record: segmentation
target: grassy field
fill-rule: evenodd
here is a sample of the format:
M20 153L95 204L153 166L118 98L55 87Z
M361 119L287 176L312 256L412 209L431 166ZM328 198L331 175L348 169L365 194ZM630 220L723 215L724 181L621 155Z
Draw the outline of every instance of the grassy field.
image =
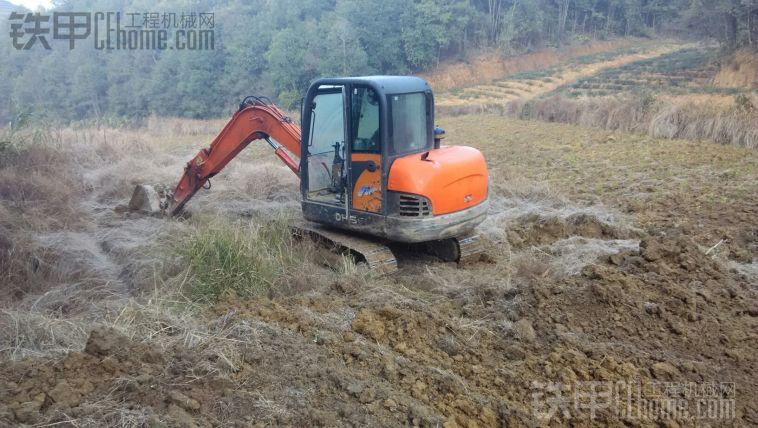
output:
M210 140L221 121L154 120L146 129L68 128L52 132L27 130L12 135L1 156L2 279L7 288L0 314L0 368L0 422L7 424L92 426L369 425L525 426L544 422L534 410L535 386L546 382L617 381L654 385L658 382L736 382L735 411L704 422L748 424L755 422L755 377L758 233L758 153L747 148L674 140L486 115L438 116L450 143L480 147L490 166L492 212L480 229L490 240L487 259L461 267L428 259L401 260L400 273L379 278L348 261L332 269L315 262L312 246L292 240L283 224L299 212L297 181L263 145L252 145L214 180L213 188L192 200L190 219L175 222L113 210L127 201L134 183L171 183L191 155ZM607 407L590 420L588 414L560 415L552 423L647 425L651 420L635 419Z
M459 142L482 148L497 176L517 177L545 184L558 193L585 204L604 203L633 216L638 226L655 228L676 227L680 221L702 246L717 244L724 237L729 237L735 254L753 254L745 258L755 257L755 228L749 224L758 214L755 198L758 193L758 156L749 149L690 142L683 140L663 141L644 136L595 130L576 126L516 120L494 115L449 117L444 121L447 133ZM729 252L728 246L718 250Z

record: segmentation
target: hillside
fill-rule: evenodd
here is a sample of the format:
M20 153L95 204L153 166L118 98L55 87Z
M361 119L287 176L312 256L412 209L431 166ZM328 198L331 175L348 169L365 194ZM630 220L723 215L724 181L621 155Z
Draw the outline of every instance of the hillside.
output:
M692 41L717 42L728 52L758 39L755 10L741 0L651 2L642 0L581 2L542 0L499 0L490 2L458 0L384 0L378 8L372 0L323 1L319 0L288 1L284 7L275 2L251 3L239 0L192 4L173 0L160 2L160 11L151 11L148 2L109 0L97 4L101 10L135 14L155 13L158 20L139 20L131 30L137 35L162 30L167 46L146 46L143 50L114 45L112 51L97 48L94 30L72 50L66 45L69 41L52 39L50 50L37 46L33 55L8 43L0 45L0 72L8 78L0 82L0 124L32 120L64 123L85 120L107 123L141 124L150 115L197 118L226 116L245 95L266 95L287 108L296 110L300 97L313 79L324 76L390 74L421 74L429 77L443 90L472 85L479 78L496 79L515 72L549 67L558 61L651 41L664 41L672 35ZM70 0L57 6L60 11L97 12L88 0ZM187 38L201 41L190 49L183 49ZM734 22L727 32L722 23Z
M633 46L577 57L541 69L511 72L495 78L470 79L471 85L451 88L435 95L441 112L453 115L478 112L489 112L517 118L576 124L610 130L620 130L645 134L660 138L681 138L758 148L758 108L758 90L752 83L755 55L749 50L738 51L733 57L724 57L715 46L672 42L666 43L639 43Z

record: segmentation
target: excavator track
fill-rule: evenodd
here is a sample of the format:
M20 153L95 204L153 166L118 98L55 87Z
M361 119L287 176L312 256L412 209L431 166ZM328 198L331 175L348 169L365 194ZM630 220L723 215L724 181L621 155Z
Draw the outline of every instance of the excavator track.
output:
M382 274L389 274L398 270L398 263L395 255L391 249L392 242L378 238L366 237L349 234L315 223L305 222L291 226L296 234L302 236L307 235L312 239L321 241L344 252L349 252L357 256L360 261L364 261L372 271ZM427 243L406 248L408 250L429 254L435 256L444 261L464 264L478 261L481 255L486 252L486 246L480 235L473 231L461 236Z
M412 244L408 247L410 251L424 253L434 256L445 262L455 262L463 264L479 260L481 254L486 251L485 245L478 232L473 231L456 237L426 242L419 244Z
M291 226L295 233L302 236L307 235L314 239L325 241L330 245L344 251L348 251L354 254L367 263L369 269L381 274L389 274L395 272L398 268L395 256L384 240L378 238L364 237L348 234L315 223L305 222Z

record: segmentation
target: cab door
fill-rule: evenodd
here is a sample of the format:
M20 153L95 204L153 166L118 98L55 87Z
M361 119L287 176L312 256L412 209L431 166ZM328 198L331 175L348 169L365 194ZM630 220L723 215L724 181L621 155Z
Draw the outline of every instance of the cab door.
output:
M349 135L350 153L351 209L371 213L381 213L383 208L382 193L382 143L380 121L380 102L378 94L371 87L355 86L351 89L350 100L351 101Z
M320 87L315 95L311 104L310 118L311 122L308 144L305 151L307 166L307 177L305 177L305 189L304 198L309 201L342 207L346 215L348 210L349 190L347 186L346 155L346 115L344 86L331 86L325 87Z

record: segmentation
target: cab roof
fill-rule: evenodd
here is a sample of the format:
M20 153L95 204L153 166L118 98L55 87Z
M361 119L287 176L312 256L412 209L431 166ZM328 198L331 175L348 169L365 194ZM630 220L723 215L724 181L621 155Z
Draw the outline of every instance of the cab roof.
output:
M431 90L430 85L423 79L413 76L387 76L382 75L378 76L342 77L318 79L312 83L313 86L328 85L357 84L363 84L377 88L386 94L394 94L418 92L422 92Z

